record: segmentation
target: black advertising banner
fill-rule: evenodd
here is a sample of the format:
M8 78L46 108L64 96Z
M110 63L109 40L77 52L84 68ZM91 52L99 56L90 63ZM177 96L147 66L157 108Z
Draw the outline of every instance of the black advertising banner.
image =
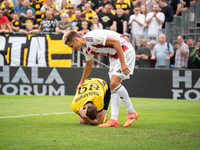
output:
M0 68L0 95L47 95L49 96L58 95L62 96L67 95L74 95L77 86L81 78L83 69L81 68L73 68L39 67L18 67L4 66ZM182 99L193 100L200 100L200 70L182 70L160 69L135 69L134 73L131 77L131 79L123 81L122 84L125 86L129 93L130 97L136 97L159 98ZM93 69L89 77L101 78L109 82L108 72L108 68L93 68Z

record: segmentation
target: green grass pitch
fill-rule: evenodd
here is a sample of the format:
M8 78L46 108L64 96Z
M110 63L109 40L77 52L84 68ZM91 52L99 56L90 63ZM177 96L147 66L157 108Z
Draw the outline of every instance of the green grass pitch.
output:
M100 128L96 126L84 125L78 125L78 115L74 114L71 109L71 103L73 96L9 96L0 96L0 150L24 150L28 149L33 150L47 150L51 149L60 150L136 150L144 149L153 150L167 150L200 149L200 101L175 100L167 99L134 98L131 99L131 100L135 110L139 113L140 117L135 123L127 128L123 128L127 113L125 106L121 103L119 116L120 128ZM108 115L110 118L110 108L109 106Z

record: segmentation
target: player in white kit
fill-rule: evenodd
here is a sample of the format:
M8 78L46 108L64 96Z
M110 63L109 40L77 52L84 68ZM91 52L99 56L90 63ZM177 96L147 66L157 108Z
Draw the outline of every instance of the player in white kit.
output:
M99 127L119 127L118 117L120 104L120 98L127 109L128 113L126 123L122 126L127 127L134 123L134 122L139 116L135 110L134 110L127 91L121 83L123 79L129 79L133 72L135 64L135 51L131 43L128 41L121 35L115 32L108 30L93 30L83 36L74 31L69 31L63 35L63 42L65 46L66 44L74 50L79 50L84 47L83 51L85 55L86 59L86 64L84 68L82 77L78 86L77 87L78 90L81 87L85 80L91 72L93 64L93 55L101 55L108 56L110 61L109 78L110 76L111 99L111 118L104 124L100 124Z

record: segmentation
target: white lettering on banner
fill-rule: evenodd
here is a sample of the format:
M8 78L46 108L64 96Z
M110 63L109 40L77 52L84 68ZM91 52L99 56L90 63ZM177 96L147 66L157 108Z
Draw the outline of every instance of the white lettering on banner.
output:
M3 66L3 72L0 72L0 77L3 77L3 83L9 83L10 81L10 72L9 74L10 67L8 66Z
M0 51L4 51L6 43L6 38L4 36L0 36L0 40L1 42L0 47ZM4 57L1 53L0 55L0 66L3 66L4 64Z
M20 66L21 54L22 43L23 44L27 43L26 42L27 37L26 39L26 37L11 37L10 35L9 39L9 43L10 43L12 44L11 49L11 55L10 62L11 60L10 65L11 66Z
M32 67L32 83L42 83L40 84L44 83L44 79L42 78L38 78L38 67Z
M2 93L5 95L17 95L15 94L24 95L33 95L31 94L38 95L48 95L50 96L55 95L59 95L64 96L65 94L65 87L64 82L62 78L56 68L53 68L49 74L48 74L45 78L43 73L43 78L39 78L38 75L38 68L36 67L31 67L31 83L30 80L29 80L27 75L25 72L22 67L19 67L14 76L11 80L10 77L10 67L8 66L3 66L3 71L0 71L0 80L2 77L3 84L0 84L0 93ZM59 88L55 88L54 85L44 85L47 84L51 84L55 81L54 80L58 83L55 86ZM10 81L15 84L4 84L6 83L10 83ZM42 87L42 89L39 93L39 87ZM19 84L20 81L24 82L22 83L24 84ZM44 83L44 79L46 78L46 80ZM34 84L35 85L30 85L30 84ZM47 93L47 89L48 87L48 91ZM39 84L41 85L36 85ZM61 86L56 86L59 85Z
M24 82L22 83L30 83L30 82L27 76L24 71L20 66L16 73L11 82L12 83L17 83L21 80L20 79Z
M200 89L200 76L199 78L195 84L193 88L193 89L191 89L192 87L192 71L188 70L185 70L185 76L180 76L180 70L173 70L172 81L173 81L172 86L173 84L173 88L180 88L180 82L186 83L185 84L185 88L191 88L189 89L184 91L183 89L172 89L173 97L173 99L182 98L183 95L185 99L190 100L200 100L200 91L194 89L196 89ZM191 98L191 93L194 96L192 97Z
M46 62L45 61L45 37L33 37L30 43L30 47L28 59L27 66L47 66ZM37 63L36 61L37 59Z
M47 91L47 86L46 85L42 85L42 93L39 93L38 90L38 85L34 85L33 88L34 86L34 95L42 96L46 95Z
M51 85L49 87L49 96L50 96L54 95L52 94L59 95L59 92L61 96L64 96L65 91L64 93L65 90L65 86L60 86L56 92L55 88Z
M51 72L46 81L45 84L51 84L54 80L59 84L64 84L64 82L57 71L57 69L55 68L53 68L52 72Z
M29 85L20 85L20 95L31 95L32 87Z

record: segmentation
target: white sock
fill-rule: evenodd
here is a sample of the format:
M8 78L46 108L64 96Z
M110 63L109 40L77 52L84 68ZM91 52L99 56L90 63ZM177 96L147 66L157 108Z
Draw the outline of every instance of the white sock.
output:
M119 86L115 88L115 90L118 94L120 98L124 104L127 109L128 113L132 113L136 111L134 110L132 104L130 100L129 95L127 91L123 85L121 83Z
M120 103L121 101L119 96L115 91L111 91L111 119L117 120L118 118Z

